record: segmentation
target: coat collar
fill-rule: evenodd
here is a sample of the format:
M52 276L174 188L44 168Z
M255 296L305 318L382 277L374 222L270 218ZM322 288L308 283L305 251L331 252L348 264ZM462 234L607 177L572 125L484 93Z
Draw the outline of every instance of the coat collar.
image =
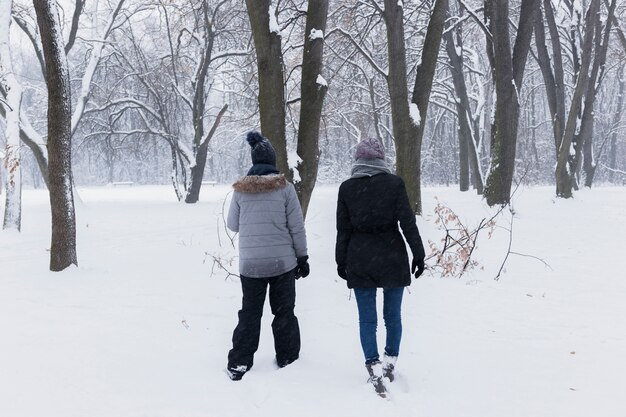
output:
M287 187L287 181L283 173L277 175L249 175L241 178L233 184L233 188L237 191L245 193L257 193L274 191Z

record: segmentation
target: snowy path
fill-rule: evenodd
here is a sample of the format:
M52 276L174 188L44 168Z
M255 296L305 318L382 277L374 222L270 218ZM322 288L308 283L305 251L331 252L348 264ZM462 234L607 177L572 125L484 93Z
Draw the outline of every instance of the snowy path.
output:
M334 216L336 187L322 187L315 191L307 223L312 275L298 282L297 312L302 330L302 359L279 371L274 364L269 308L264 317L260 349L253 369L239 384L229 381L223 371L240 300L239 283L219 272L210 277L211 263L205 252L231 256L219 215L228 187L205 189L202 202L192 207L176 203L168 187L138 187L130 189L83 189L78 214L80 267L61 274L48 273L49 212L46 193L26 190L22 234L0 232L0 416L23 417L105 417L354 416L364 417L385 415L434 417L625 416L626 356L626 258L621 241L626 232L626 189L606 188L580 192L574 201L554 201L551 188L524 189L516 202L513 250L546 259L552 270L531 258L512 257L500 282L493 281L505 250L507 232L499 229L491 240L482 235L476 257L485 266L460 279L426 277L414 282L404 300L404 332L398 380L392 387L392 400L383 402L368 389L358 339L356 308L343 282L334 275ZM439 239L431 217L435 194L473 224L488 213L477 197L441 188L424 190L426 217L417 221L425 239ZM219 247L216 235L218 227L223 247Z

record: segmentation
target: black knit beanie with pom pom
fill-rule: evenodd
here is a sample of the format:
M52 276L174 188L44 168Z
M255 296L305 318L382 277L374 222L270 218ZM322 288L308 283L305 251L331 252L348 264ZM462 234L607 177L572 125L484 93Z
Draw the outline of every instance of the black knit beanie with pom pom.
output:
M251 147L251 156L253 165L263 164L276 166L276 155L274 149L268 139L264 137L257 131L252 131L247 134L246 140Z

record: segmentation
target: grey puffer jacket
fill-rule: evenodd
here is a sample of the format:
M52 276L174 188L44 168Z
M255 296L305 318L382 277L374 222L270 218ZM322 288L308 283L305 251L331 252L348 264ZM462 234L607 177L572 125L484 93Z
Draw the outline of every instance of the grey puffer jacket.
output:
M265 278L281 275L295 268L299 257L307 255L307 247L303 216L294 186L285 179L284 174L258 176L252 175L241 178L233 185L234 191L226 224L231 231L239 232L239 267L240 275L253 278Z

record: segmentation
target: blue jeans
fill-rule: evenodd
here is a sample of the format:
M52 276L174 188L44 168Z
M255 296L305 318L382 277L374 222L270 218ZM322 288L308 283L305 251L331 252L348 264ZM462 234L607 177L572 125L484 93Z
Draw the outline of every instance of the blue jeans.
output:
M377 288L354 288L357 304L359 316L360 336L361 343L365 358L366 364L374 362L379 360L379 356L376 336L377 324L376 296ZM386 330L386 337L385 354L389 356L398 356L402 333L401 312L401 306L404 287L388 288L383 289L383 314Z

